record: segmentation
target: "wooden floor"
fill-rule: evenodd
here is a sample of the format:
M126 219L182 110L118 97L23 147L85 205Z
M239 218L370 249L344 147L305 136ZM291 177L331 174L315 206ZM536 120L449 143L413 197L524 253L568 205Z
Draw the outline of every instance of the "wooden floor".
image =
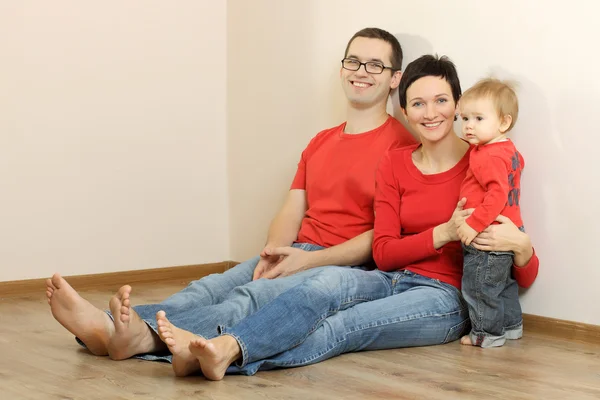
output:
M53 319L41 289L40 295L18 298L0 299L0 399L169 399L192 398L221 399L496 399L600 399L600 350L598 345L562 340L526 331L526 336L499 349L483 350L454 343L441 346L348 354L313 366L285 370L261 372L252 377L230 376L219 382L210 382L200 377L174 378L169 364L132 360L116 362L104 357L92 356L77 345L72 336ZM181 282L135 286L133 296L134 304L157 302L184 286ZM81 294L103 309L115 288L86 291Z

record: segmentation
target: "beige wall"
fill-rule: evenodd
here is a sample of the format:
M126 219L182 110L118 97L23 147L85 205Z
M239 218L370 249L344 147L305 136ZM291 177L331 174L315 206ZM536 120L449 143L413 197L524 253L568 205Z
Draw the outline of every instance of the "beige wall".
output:
M174 3L161 1L46 2L32 1L3 2L0 11L0 206L0 281L44 277L57 270L66 275L161 267L227 260L229 256L229 234L227 201L225 97L226 79L226 2L189 0Z
M337 78L339 61L348 38L356 31L366 26L379 26L392 32L400 38L409 59L431 52L449 55L457 64L464 88L491 72L502 78L510 77L520 81L521 116L512 135L526 160L522 191L522 207L527 230L533 239L541 261L540 275L534 286L521 297L524 310L529 313L590 323L600 324L600 306L595 289L600 278L595 251L600 232L595 214L600 193L600 179L593 162L600 144L595 125L595 99L600 87L596 67L600 62L594 39L600 36L600 27L595 20L599 7L595 2L574 0L566 9L563 4L538 1L506 0L501 5L473 0L458 2L436 0L427 4L403 1L307 0L301 2L259 1L229 0L228 5L228 159L231 199L230 203L232 256L239 261L254 254L263 246L268 223L281 201L293 175L299 154L309 140L318 130L339 123L343 118L343 99Z
M522 202L525 222L542 262L539 281L521 298L525 312L600 325L600 304L596 299L596 283L600 277L593 250L600 232L593 213L600 193L600 181L592 161L600 144L594 128L595 95L600 89L594 40L600 33L595 2L576 0L567 8L546 2L506 0L502 6L510 16L503 16L496 5L473 0L458 3L436 0L427 5L400 1L316 0L291 1L265 0L191 1L172 3L149 1L87 3L60 1L49 3L27 1L2 3L0 7L0 153L0 281L47 276L54 271L78 274L249 258L264 244L268 223L283 200L302 149L319 130L342 122L345 104L338 82L338 67L347 38L364 26L380 26L399 36L408 59L431 52L450 55L457 64L465 88L489 72L520 80L521 116L512 136L526 158Z
M257 254L264 244L269 222L282 202L293 177L301 151L315 133L336 121L343 122L343 103L337 90L337 70L323 59L313 25L311 7L314 2L302 2L263 0L229 0L227 13L228 45L228 91L227 95L228 153L231 235L231 254L233 259L242 260Z

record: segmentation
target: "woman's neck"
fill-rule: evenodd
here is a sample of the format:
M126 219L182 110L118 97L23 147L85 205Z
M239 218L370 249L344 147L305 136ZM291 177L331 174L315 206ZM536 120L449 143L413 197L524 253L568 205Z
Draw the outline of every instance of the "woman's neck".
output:
M387 120L389 116L384 105L378 105L370 108L361 109L349 106L347 112L347 120L344 132L348 134L357 134L370 131L382 125Z
M454 167L462 158L469 148L469 144L456 136L455 132L450 132L447 137L440 141L436 142L432 142L424 141L415 153L421 153L415 156L416 166L425 174L435 174L447 171Z

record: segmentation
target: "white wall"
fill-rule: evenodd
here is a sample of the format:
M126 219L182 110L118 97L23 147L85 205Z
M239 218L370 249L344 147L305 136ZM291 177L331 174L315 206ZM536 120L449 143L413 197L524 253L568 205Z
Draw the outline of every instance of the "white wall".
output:
M227 196L225 100L226 80L226 3L218 1L118 1L84 2L63 0L48 2L31 1L1 2L0 13L0 281L45 277L57 270L66 275L83 274L221 261L229 259L229 234Z
M300 151L318 130L339 123L343 118L343 99L337 78L340 60L347 40L356 31L367 26L379 26L399 36L409 61L424 53L448 54L456 63L465 89L478 79L492 72L501 78L516 78L520 83L521 115L512 136L526 159L522 188L522 208L526 225L541 260L540 275L533 287L522 296L524 312L600 325L600 303L595 290L600 277L595 250L600 231L596 214L600 184L593 160L600 143L595 127L596 95L600 90L600 79L596 69L600 62L596 43L600 30L596 17L599 7L595 2L575 0L568 3L515 0L498 2L433 0L425 4L398 0L382 1L343 0L288 2L273 0L228 0L228 160L231 196L231 241L233 258L240 260L255 254L264 242L268 222L281 202L293 175Z
M64 0L47 3L30 1L0 2L0 281L44 277L56 271L71 275L249 258L262 247L270 220L281 203L291 181L300 152L318 130L340 123L344 117L344 101L338 79L339 63L349 36L365 26L378 26L398 35L409 61L424 53L448 54L457 64L464 88L488 73L520 80L521 115L512 136L526 158L522 202L524 218L542 263L538 281L522 297L524 310L530 313L600 325L600 306L595 293L600 271L595 264L595 240L600 234L594 213L600 185L592 160L600 141L594 132L595 99L600 83L595 67L600 62L595 41L600 31L595 19L599 7L592 1L574 0L568 4L528 0L495 2L434 0L425 5L407 1L305 0L298 2L274 0L182 1L174 3L146 1L86 3Z

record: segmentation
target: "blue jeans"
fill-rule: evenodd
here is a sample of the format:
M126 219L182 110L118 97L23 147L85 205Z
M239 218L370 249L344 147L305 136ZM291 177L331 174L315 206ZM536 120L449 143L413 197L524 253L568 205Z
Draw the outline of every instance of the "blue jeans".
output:
M518 297L518 285L511 275L514 253L505 251L493 252L476 250L472 245L468 246L463 245L464 259L464 265L462 283L463 296L468 304L472 328L470 333L470 337L473 344L484 348L502 346L507 339L517 339L522 337L523 331L521 306Z
M235 365L230 366L227 372L253 375L259 370L308 365L348 352L441 344L456 340L469 329L468 311L459 290L451 285L407 271L392 272L364 271L353 269L338 268L323 270L309 280L281 294L273 301L231 328L220 327L221 333L232 335L241 347L242 359Z
M171 296L159 304L140 305L133 308L152 330L157 331L156 313L161 310L165 311L168 318L177 327L207 338L212 338L218 335L218 325L232 325L255 312L263 306L285 291L301 283L315 275L325 268L344 268L331 266L315 268L286 277L274 279L260 279L252 282L253 272L259 260L258 256L220 274L214 274L192 282L183 290ZM171 361L171 354L143 354L135 357L149 360ZM292 246L308 251L319 250L323 247L305 243ZM360 270L364 267L352 267Z

